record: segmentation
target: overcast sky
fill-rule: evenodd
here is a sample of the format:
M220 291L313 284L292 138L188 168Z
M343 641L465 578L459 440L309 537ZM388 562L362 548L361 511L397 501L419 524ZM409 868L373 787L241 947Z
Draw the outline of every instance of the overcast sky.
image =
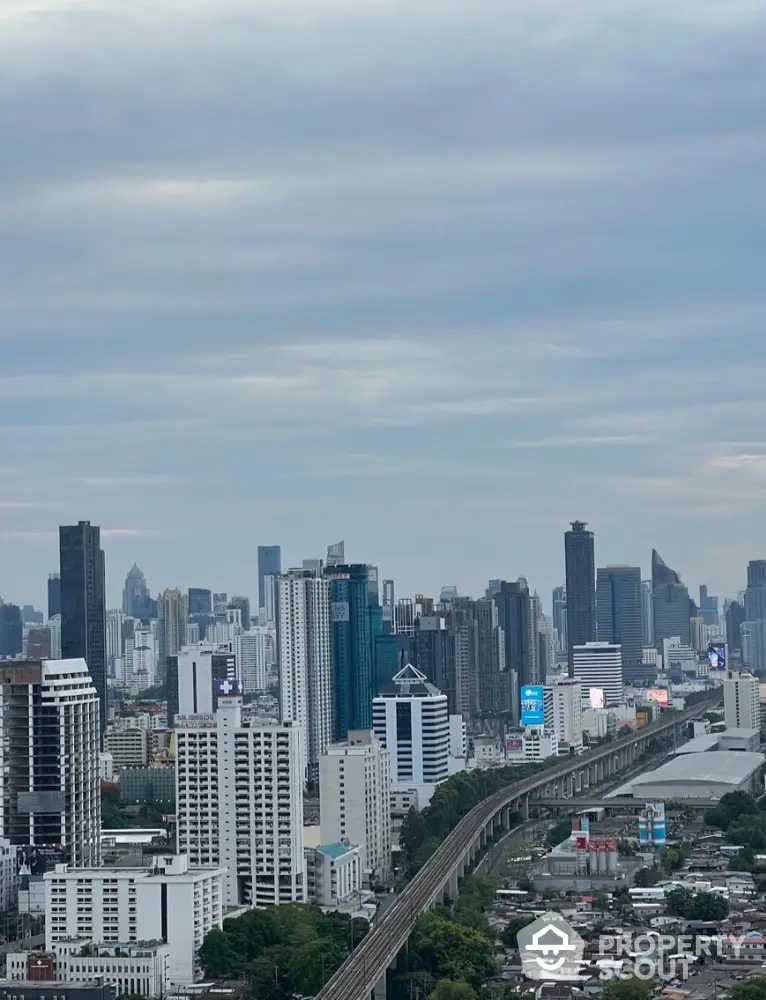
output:
M256 546L280 542L288 566L344 537L349 558L376 563L402 596L453 584L477 595L490 577L527 577L550 607L550 588L563 579L563 532L572 518L585 519L596 533L596 561L641 563L646 574L653 544L692 588L704 581L723 598L743 586L747 559L766 556L766 195L766 0L0 0L0 595L42 606L47 572L58 569L57 524L87 518L104 529L110 603L117 603L125 572L137 560L152 588L204 586L256 596Z

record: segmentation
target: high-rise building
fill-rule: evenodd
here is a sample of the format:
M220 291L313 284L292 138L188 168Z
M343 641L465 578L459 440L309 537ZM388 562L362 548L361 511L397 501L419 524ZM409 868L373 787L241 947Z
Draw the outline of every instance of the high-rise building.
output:
M61 612L61 582L59 573L51 573L48 578L47 594L48 612L48 619L60 614Z
M760 619L753 622L742 622L740 629L740 643L742 664L758 675L766 674L766 620Z
M218 691L223 681L239 681L235 654L229 648L200 644L195 646L188 645L183 647L167 659L167 687L168 727L173 728L176 724L176 715L185 717L215 713L218 703Z
M212 615L212 590L201 588L189 588L187 593L189 615Z
M56 660L61 659L61 615L59 614L51 618L48 623L48 627L50 631L51 641L51 659Z
M345 565L345 544L343 540L339 542L328 545L327 549L326 566L331 567Z
M186 633L188 618L188 609L187 596L178 588L166 590L157 597L157 612L158 675L161 682L167 677L168 657L175 656L186 642L187 637Z
M574 676L581 684L581 691L583 706L599 707L610 707L622 704L624 700L624 692L622 658L620 646L609 642L590 642L574 648ZM600 698L596 695L592 695L591 690L603 692L603 706L593 703Z
M338 741L346 740L349 730L370 730L372 723L372 700L375 693L373 682L373 656L368 577L368 567L364 564L350 564L336 563L330 566L329 561L323 577L329 584L331 623L332 687L334 699L334 738Z
M717 626L719 623L719 606L718 597L713 595L708 595L707 589L707 585L700 585L699 590L699 615L706 626Z
M747 586L744 598L744 608L745 620L749 622L760 620L766 620L766 560L752 560L749 564L747 570Z
M662 650L665 638L679 637L684 645L690 645L690 623L691 613L688 589L681 581L679 574L666 565L657 551L653 549L652 554L653 621L654 644L658 651Z
M556 630L558 638L558 647L561 651L568 649L567 636L566 588L562 585L555 588L552 593L552 612L553 628Z
M222 681L214 723L176 730L176 773L177 851L188 854L192 864L226 867L224 891L226 906L253 905L258 907L305 901L306 885L303 834L303 786L298 729L290 723L261 726L242 726L240 686Z
M30 628L27 635L25 653L26 659L41 660L46 660L51 659L51 633L48 627Z
M121 661L124 653L123 628L126 614L120 609L109 609L106 615L106 652L108 675L112 677L117 676L118 661Z
M536 638L533 634L532 617L532 600L526 583L520 580L514 583L500 580L493 598L493 623L497 629L496 638L498 645L497 657L492 659L496 670L492 679L491 701L493 714L509 714L516 725L520 722L520 688L525 685L541 683L535 668L537 658L535 654Z
M565 532L565 547L567 614L567 632L569 675L573 676L573 647L594 641L597 633L594 533L587 530L586 522L574 521L571 525L571 530Z
M251 626L251 617L250 602L247 597L234 595L229 599L228 609L233 610L237 608L240 612L241 627L245 630L249 630Z
M60 851L62 861L80 867L100 864L100 833L101 813L99 759L99 699L84 658L66 660L18 661L0 663L0 693L3 709L0 719L0 731L6 764L0 790L2 835L18 846L45 847Z
M582 681L577 678L562 678L549 688L551 696L550 702L551 710L550 727L556 735L559 753L580 753L583 749L582 704Z
M243 694L249 694L266 691L269 683L269 671L277 661L277 644L276 629L273 624L257 625L235 637L234 644L239 672L243 687Z
M23 629L21 609L16 604L4 603L0 598L0 659L16 657L22 653L23 645Z
M372 710L374 731L379 743L389 751L390 757L392 791L412 790L417 794L418 809L423 809L430 801L438 785L449 776L449 757L450 735L447 698L419 671L409 663L373 701Z
M641 584L642 626L642 639L644 648L649 648L654 646L653 603L653 589L651 580L643 580Z
M597 613L599 641L610 642L621 646L625 679L644 675L643 656L642 600L640 567L622 566L608 566L597 570Z
M390 765L390 754L371 731L357 731L351 730L347 742L330 745L321 756L319 766L321 843L348 842L363 849L363 868L379 879L384 878L391 866Z
M382 609L382 625L384 634L394 631L395 606L395 589L393 579L383 580L382 587L381 603Z
M745 619L744 606L737 601L730 601L727 607L725 619L726 621L726 637L730 652L742 649L741 629Z
M725 679L723 683L724 703L724 720L727 728L750 729L759 730L761 725L760 686L758 678L748 674L741 674Z
M135 563L126 576L122 599L122 610L126 616L140 619L149 617L151 597L147 585L145 575Z
M265 577L272 577L275 582L281 573L281 548L277 545L270 546L258 546L257 553L258 577L258 590L259 610L265 610L267 606Z
M314 782L318 774L319 757L333 738L333 687L330 612L330 583L308 570L293 569L279 577L277 585L277 657L279 680L280 717L283 722L291 722L298 732L302 780Z
M107 717L105 559L100 543L100 528L82 520L76 525L59 527L61 607L61 655L64 660L84 658L89 674L99 696L101 730L105 728Z

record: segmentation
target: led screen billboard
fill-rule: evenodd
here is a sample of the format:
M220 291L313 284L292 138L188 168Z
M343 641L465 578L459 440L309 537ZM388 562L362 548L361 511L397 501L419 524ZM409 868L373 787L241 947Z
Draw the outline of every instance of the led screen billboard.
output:
M521 690L521 721L522 725L534 725L541 726L544 722L544 688L540 685L524 685Z
M721 643L710 643L708 647L707 653L710 668L716 670L724 670L727 664L726 645Z
M647 689L647 698L662 707L667 707L669 702L669 695L667 689L658 689Z
M589 706L593 709L603 709L605 706L605 700L604 689L591 687L589 690Z

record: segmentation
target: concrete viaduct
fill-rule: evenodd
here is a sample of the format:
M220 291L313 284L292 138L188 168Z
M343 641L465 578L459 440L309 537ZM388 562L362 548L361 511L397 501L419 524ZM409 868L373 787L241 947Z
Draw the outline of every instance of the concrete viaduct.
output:
M568 758L535 776L523 780L491 795L477 805L462 819L348 958L316 996L318 1000L385 1000L386 970L393 966L420 915L435 903L457 898L459 881L484 852L488 841L495 833L511 829L511 814L517 812L528 819L531 798L543 807L545 799L558 800L581 796L618 773L634 766L639 755L653 737L671 734L677 736L681 726L721 702L719 694L680 713L666 713L661 720L625 737L576 757Z

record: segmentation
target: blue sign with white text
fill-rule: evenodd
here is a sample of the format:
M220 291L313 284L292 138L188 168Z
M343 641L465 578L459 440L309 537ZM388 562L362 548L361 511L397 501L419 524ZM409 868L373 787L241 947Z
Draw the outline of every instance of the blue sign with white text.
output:
M544 688L540 685L524 685L521 690L521 724L541 726L544 724Z

